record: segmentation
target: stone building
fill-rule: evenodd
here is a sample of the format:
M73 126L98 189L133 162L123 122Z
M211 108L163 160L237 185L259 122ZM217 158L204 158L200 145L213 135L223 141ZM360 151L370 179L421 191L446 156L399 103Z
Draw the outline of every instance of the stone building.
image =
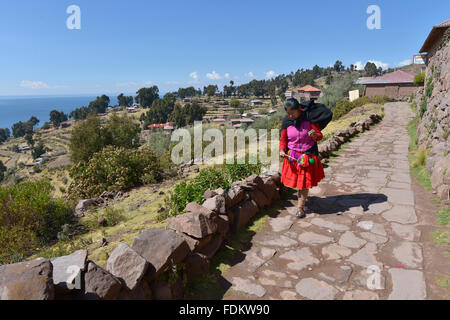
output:
M321 90L310 85L306 85L306 86L300 88L296 88L288 90L285 93L286 99L290 98L294 98L301 102L309 100L316 100L319 98L321 94Z
M426 55L426 64L428 65L431 58L435 55L438 50L444 36L444 35L450 26L450 19L443 22L433 27L431 31L419 52Z

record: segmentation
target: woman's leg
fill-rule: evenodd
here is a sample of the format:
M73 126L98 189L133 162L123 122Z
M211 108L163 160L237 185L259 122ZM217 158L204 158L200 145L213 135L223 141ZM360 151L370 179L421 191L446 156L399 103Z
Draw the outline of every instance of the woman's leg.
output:
M308 196L309 190L308 188L303 188L305 189L298 190L298 210L303 213L306 202Z

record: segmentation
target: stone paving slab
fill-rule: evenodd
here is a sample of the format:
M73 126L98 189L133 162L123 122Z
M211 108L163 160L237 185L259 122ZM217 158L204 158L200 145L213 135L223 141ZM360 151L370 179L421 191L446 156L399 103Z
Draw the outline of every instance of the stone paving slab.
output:
M408 157L409 136L406 127L414 115L407 103L386 103L385 108L385 117L382 122L354 139L325 169L326 178L316 187L311 190L307 205L311 212L303 219L296 218L296 196L290 197L288 204L281 207L276 216L269 218L266 226L251 239L251 249L244 253L244 260L228 269L222 276L232 285L226 295L226 299L242 299L242 294L249 299L276 299L289 300L310 299L319 300L334 299L357 300L398 299L426 299L426 289L423 271L424 257L419 240L420 234L411 184Z

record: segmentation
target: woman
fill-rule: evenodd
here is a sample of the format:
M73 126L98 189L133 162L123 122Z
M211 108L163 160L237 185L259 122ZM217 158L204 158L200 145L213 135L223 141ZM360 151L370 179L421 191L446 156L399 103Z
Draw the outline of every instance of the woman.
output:
M307 121L305 116L304 109L301 109L298 101L294 98L286 99L285 108L287 115L283 121L280 140L280 156L284 158L281 176L281 182L286 186L291 188L298 189L298 209L296 216L303 219L306 215L305 212L305 204L309 193L309 189L317 185L325 176L323 167L318 156L318 149L317 144L323 137L318 124ZM299 163L300 158L301 166Z

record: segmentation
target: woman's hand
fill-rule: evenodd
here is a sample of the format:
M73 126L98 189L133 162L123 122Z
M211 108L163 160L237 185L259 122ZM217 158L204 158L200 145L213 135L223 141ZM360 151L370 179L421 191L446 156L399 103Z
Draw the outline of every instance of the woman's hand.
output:
M309 136L315 140L317 140L318 136L315 130L313 129L309 131L308 134Z
M285 158L287 156L284 150L281 150L280 153L280 157Z

